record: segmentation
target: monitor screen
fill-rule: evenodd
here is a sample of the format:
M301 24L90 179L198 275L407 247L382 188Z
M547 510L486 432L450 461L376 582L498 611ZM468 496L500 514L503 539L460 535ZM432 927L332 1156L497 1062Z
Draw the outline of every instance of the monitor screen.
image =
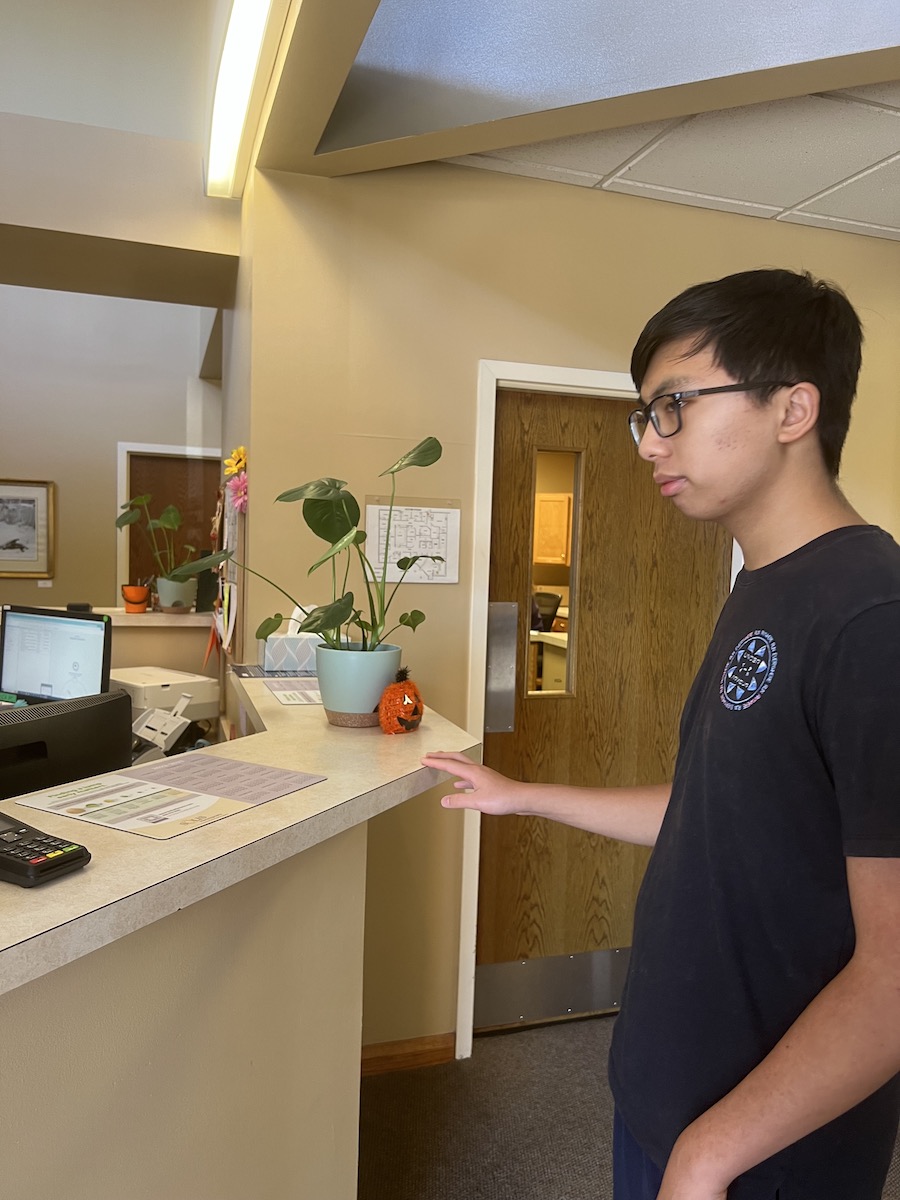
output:
M0 707L0 800L131 766L132 737L131 697L121 690L27 707Z
M0 628L0 691L31 701L67 699L98 694L109 690L112 624L108 615L26 607L6 604L2 606L2 624Z

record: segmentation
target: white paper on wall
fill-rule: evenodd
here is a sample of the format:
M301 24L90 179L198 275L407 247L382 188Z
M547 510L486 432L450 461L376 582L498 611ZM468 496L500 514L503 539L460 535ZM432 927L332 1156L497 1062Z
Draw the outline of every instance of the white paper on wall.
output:
M444 561L419 560L406 574L405 581L420 583L457 583L459 578L460 508L404 504L396 504L391 519L389 561L386 580L397 583L403 574L396 564L398 559L420 555L439 555ZM383 563L388 522L389 504L366 502L366 554L379 574Z

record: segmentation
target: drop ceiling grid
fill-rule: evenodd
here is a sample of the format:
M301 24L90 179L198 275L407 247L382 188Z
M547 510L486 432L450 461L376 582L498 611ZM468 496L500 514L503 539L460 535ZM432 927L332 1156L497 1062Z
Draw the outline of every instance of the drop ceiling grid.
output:
M709 113L682 119L560 139L451 160L468 165L695 206L900 239L900 82Z
M810 96L769 104L763 104L699 115L662 138L649 154L615 178L703 195L760 204L783 211L797 206L845 179L851 178L900 150L900 114L858 103L836 104L820 97Z

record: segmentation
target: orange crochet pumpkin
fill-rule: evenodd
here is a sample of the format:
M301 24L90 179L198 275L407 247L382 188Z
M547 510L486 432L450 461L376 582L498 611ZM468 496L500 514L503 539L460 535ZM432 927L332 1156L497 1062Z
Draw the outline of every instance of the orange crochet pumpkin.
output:
M397 672L395 681L387 686L382 694L378 707L379 721L382 731L387 734L401 734L415 731L420 725L424 711L424 704L417 685L409 679L409 669L401 667Z

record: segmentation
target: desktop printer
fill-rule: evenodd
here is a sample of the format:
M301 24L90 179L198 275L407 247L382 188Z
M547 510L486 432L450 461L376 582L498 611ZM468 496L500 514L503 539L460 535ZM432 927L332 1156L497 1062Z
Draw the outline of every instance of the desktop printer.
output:
M191 701L183 711L183 715L193 721L218 718L219 712L219 683L217 679L154 666L115 668L110 671L110 687L123 689L131 696L133 716L147 709L173 709L178 703L182 695L190 695Z

